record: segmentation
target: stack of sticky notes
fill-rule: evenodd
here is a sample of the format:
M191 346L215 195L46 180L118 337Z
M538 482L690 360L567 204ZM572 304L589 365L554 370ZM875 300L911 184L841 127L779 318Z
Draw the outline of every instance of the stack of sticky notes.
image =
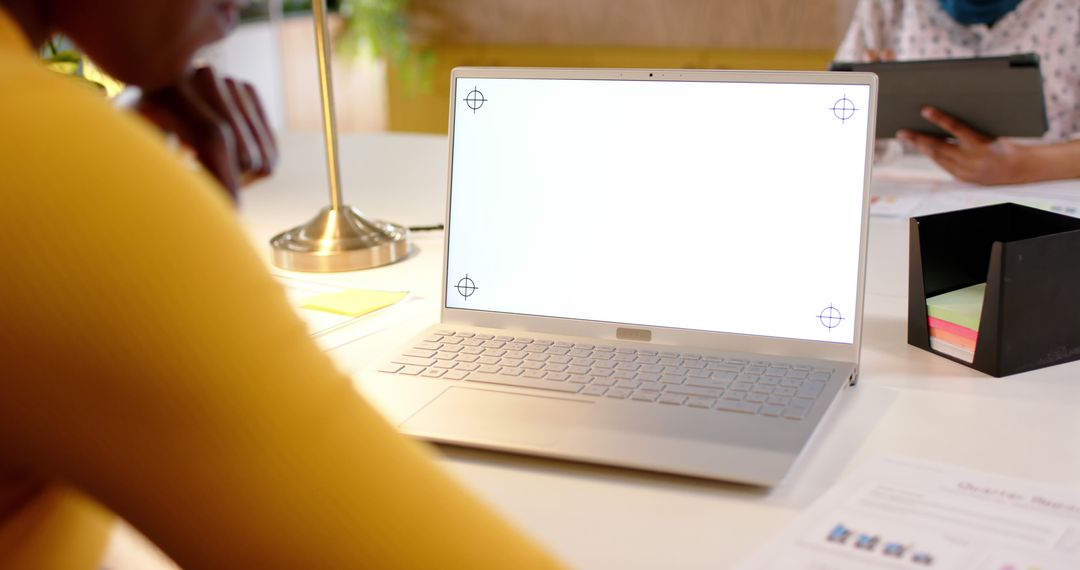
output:
M982 283L928 298L926 302L929 316L930 344L933 350L949 355L969 363L973 362L986 283Z

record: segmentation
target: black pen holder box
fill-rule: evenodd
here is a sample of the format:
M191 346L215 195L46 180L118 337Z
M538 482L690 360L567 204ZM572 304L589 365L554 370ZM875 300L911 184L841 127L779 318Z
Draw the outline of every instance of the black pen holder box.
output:
M910 218L908 317L908 343L996 377L1004 376L1080 359L1080 219L1010 203ZM926 298L986 282L973 363L969 363L931 349Z

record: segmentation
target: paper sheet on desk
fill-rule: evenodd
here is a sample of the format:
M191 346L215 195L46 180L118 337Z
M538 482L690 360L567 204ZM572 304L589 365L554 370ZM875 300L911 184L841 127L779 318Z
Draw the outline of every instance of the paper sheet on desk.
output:
M782 533L739 567L743 570L857 570L867 568L936 568L952 570L1072 570L1080 569L1080 490L1043 484L908 458L883 457L860 470L857 474L835 486L794 520Z
M1010 202L1080 218L1080 181L1064 181L1014 186L982 187L954 181L949 182L925 180L904 180L896 178L875 176L871 188L871 214L880 217L900 217L904 218Z

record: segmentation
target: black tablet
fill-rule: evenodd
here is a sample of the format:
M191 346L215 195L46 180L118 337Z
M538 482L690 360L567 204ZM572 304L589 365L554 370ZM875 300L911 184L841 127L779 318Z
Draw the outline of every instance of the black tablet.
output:
M945 132L920 116L922 106L934 106L990 136L1027 137L1041 137L1048 128L1038 55L1029 53L1010 56L981 58L878 62L834 62L829 66L831 71L862 71L876 73L879 78L878 112L876 130L878 138L893 138L898 130L905 129L947 137Z

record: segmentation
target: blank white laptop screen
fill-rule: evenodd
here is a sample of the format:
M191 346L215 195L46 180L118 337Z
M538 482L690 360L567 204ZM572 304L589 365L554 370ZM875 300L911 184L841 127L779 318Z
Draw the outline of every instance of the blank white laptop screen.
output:
M866 163L868 86L809 84L612 80L459 78L453 127L446 305L454 308L843 343L853 343Z

